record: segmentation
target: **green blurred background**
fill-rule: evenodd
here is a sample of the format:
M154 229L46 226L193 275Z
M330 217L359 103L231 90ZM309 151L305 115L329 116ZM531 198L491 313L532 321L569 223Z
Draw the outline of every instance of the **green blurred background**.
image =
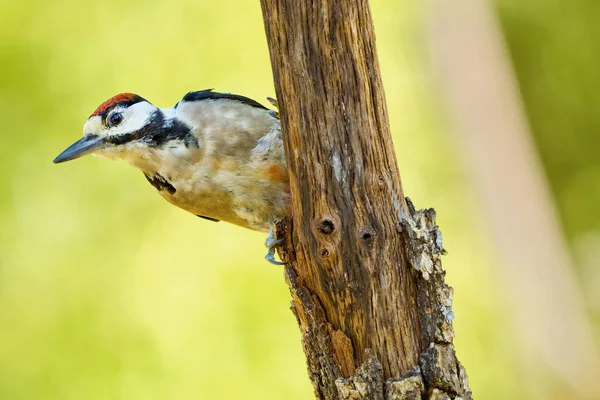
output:
M261 101L274 93L259 1L158 1L4 0L0 5L0 261L0 400L33 399L311 399L312 395L295 319L289 310L289 295L280 269L264 261L263 235L224 224L201 220L165 203L137 170L120 163L89 157L57 167L50 161L81 134L84 121L100 102L119 92L132 91L163 107L173 105L186 91L209 88L247 95ZM511 317L507 288L469 171L449 129L439 87L434 83L424 37L424 8L419 1L372 0L372 8L391 121L404 188L418 207L435 207L450 255L444 259L448 282L454 287L458 355L468 369L472 389L479 399L578 398L543 362L536 364L538 383L525 382L519 352L519 329ZM599 332L600 183L599 128L600 3L591 1L497 0L498 10L534 136L576 266L576 273L596 340ZM551 388L553 396L540 397L539 386Z

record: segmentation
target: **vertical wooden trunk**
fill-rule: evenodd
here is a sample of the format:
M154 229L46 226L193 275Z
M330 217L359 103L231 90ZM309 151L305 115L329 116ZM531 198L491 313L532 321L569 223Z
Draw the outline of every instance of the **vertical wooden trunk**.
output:
M390 133L369 8L366 0L261 0L269 45L289 169L293 209L292 219L280 222L277 233L287 239L280 253L287 263L286 276L293 298L292 307L301 328L309 372L318 399L418 399L423 395L470 398L466 375L456 359L452 345L451 288L445 285L439 258L443 249L433 210L415 211L404 197Z

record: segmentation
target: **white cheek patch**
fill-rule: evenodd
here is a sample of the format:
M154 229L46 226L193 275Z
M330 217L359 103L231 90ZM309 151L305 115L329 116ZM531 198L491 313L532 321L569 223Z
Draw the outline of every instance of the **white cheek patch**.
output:
M149 119L158 108L147 102L143 101L132 105L128 107L117 106L107 116L108 119L116 113L123 113L123 119L121 123L114 127L106 126L103 122L101 116L93 116L88 119L84 126L84 135L91 134L103 137L117 136L126 133L136 132L146 125Z
M155 106L145 101L130 106L125 109L117 108L117 112L121 112L123 115L123 122L119 125L107 131L109 136L138 131L147 124L148 120L157 109ZM113 112L108 116L109 119Z

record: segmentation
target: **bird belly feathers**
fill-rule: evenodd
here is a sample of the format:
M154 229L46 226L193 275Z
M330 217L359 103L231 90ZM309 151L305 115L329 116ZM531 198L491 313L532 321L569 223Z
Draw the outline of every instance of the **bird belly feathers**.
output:
M224 221L256 230L266 231L278 220L290 214L290 204L289 183L279 124L271 119L262 132L250 132L233 129L227 133L205 126L195 131L195 135L198 139L199 148L191 147L183 142L173 142L162 148L157 148L152 157L141 160L127 160L142 170L151 184L156 188L160 195L172 204L196 215Z
M282 167L279 166L261 171L248 171L253 177L234 171L222 170L211 176L212 171L205 168L192 168L191 179L181 179L176 176L172 176L169 182L171 189L154 185L161 196L174 205L196 215L224 221L256 230L267 231L273 223L289 214L290 206L290 199L287 178L276 181L269 177L262 179L272 171ZM158 173L154 178L159 178Z

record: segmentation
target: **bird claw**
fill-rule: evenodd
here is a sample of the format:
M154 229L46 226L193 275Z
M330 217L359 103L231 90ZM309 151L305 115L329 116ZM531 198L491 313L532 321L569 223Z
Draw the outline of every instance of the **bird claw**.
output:
M270 248L265 258L269 263L276 265L284 265L287 263L275 260L275 251L273 247L271 250Z
M273 229L274 228L269 228L269 233L265 241L265 245L268 249L265 259L272 264L277 265L283 265L286 263L275 260L275 254L276 246L284 241L284 239L275 239L275 235Z

